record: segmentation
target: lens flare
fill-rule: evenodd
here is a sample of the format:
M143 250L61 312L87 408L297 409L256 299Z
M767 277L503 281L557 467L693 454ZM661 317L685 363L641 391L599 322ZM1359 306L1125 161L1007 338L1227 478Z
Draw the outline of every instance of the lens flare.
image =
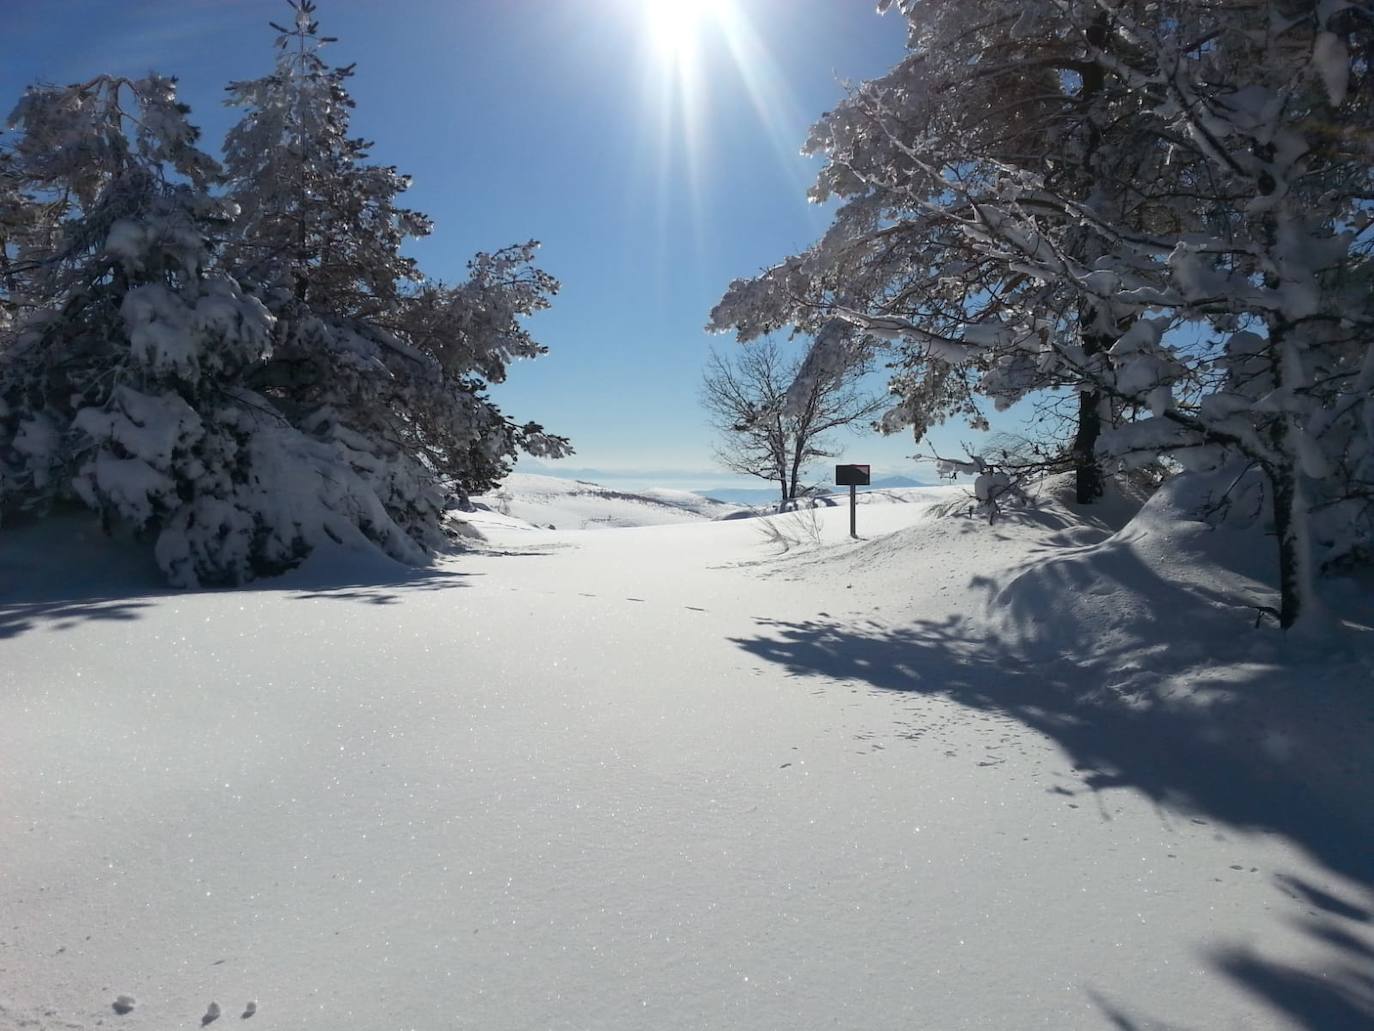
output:
M649 38L658 59L674 67L679 67L691 60L706 34L716 31L726 20L731 5L729 0L643 0Z
M797 109L775 59L763 37L751 22L745 0L623 0L639 24L643 139L641 157L647 175L638 180L656 191L659 237L667 248L669 221L685 211L698 253L703 253L710 219L703 206L706 184L720 154L712 151L731 125L752 114L763 136L771 143L779 163L794 181L796 197L804 197L810 173L796 155L808 121ZM679 248L683 240L679 229L674 245Z

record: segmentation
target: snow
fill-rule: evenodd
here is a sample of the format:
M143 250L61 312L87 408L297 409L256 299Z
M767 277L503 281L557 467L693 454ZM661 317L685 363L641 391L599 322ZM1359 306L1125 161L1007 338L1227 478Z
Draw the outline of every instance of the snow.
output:
M147 251L147 242L148 234L145 226L136 221L128 219L119 219L110 226L105 246L107 253L119 258L128 266L138 268Z
M589 482L535 474L516 473L509 476L496 491L472 499L479 512L465 519L479 525L493 522L492 515L506 517L530 526L563 529L589 529L672 524L720 518L741 510L739 506L724 503L686 491L658 488L634 491L618 490ZM514 525L503 519L497 523Z
M1332 105L1339 106L1344 102L1347 93L1350 75L1350 54L1343 40L1333 32L1319 32L1316 37L1313 54L1313 58Z
M1272 604L1257 525L1210 531L1188 520L1183 486L1134 511L1125 497L1084 518L1047 489L1036 509L1012 509L994 525L960 515L971 502L958 486L868 495L851 541L845 504L777 517L586 530L652 507L611 492L539 491L534 478L511 480L511 514L473 513L484 539L424 570L360 552L320 549L294 573L238 591L169 592L150 563L66 517L0 531L0 814L7 852L0 870L0 1028L191 1027L213 999L254 999L273 1026L515 1028L1352 1028L1367 1024L1374 917L1368 805L1371 646L1368 586L1348 589L1346 628L1318 649L1254 627L1254 602ZM767 527L814 527L780 554ZM1109 615L1101 640L1081 639L1094 610ZM122 992L139 1003L117 1019L109 1011Z

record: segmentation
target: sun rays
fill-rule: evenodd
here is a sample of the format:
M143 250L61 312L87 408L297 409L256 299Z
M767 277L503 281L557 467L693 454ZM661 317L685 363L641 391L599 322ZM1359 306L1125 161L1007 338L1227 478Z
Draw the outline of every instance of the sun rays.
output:
M742 0L629 0L630 14L641 21L641 114L645 151L641 158L652 164L660 228L665 228L675 208L689 206L694 241L700 251L708 218L704 206L707 178L717 172L709 166L720 156L716 149L726 120L752 119L767 140L800 199L809 183L804 165L796 159L801 140L798 126L805 126L775 60L750 18L748 5Z

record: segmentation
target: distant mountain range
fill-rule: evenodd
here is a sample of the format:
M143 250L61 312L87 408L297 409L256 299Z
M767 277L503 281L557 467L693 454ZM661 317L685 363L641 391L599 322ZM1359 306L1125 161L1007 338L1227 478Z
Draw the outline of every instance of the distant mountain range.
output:
M720 501L752 507L771 504L778 501L781 492L776 488L734 488L725 487L717 489L695 490L695 494ZM892 476L874 480L869 487L860 489L869 490L921 487L930 485L902 476ZM845 488L835 487L834 491L841 491Z

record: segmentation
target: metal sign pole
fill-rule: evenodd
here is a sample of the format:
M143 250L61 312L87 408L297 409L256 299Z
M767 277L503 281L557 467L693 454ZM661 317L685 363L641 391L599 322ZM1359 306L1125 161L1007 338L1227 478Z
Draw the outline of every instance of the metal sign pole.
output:
M835 485L849 486L850 496L850 537L857 539L856 518L856 487L860 485L868 486L871 482L871 467L867 465L836 465Z
M856 487L860 485L868 486L871 482L871 467L867 465L836 465L835 485L849 486L850 496L850 536L858 540L856 524Z

